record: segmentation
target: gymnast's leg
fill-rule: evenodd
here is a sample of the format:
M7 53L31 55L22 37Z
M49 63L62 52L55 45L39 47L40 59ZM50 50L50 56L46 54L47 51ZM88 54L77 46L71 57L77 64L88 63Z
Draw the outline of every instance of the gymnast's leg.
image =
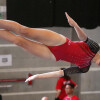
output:
M48 48L48 47L42 44L29 40L24 38L20 36L18 36L8 31L1 29L0 32L0 38L4 39L17 45L23 48L34 55L39 57L52 60L56 60L54 56Z
M55 46L63 44L66 42L66 38L64 36L52 31L46 29L32 28L27 27L20 24L14 21L0 19L0 27L9 31L11 31L19 34L26 37L31 38L36 41L43 43L44 45L51 46Z

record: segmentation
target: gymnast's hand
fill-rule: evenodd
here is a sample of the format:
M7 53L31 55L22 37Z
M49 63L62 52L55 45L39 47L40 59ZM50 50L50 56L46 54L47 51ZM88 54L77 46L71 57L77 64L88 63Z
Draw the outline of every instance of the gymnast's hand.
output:
M24 81L27 82L34 80L38 77L37 73L36 75L31 76Z
M70 26L74 27L78 24L67 14L69 13L65 12L66 17Z

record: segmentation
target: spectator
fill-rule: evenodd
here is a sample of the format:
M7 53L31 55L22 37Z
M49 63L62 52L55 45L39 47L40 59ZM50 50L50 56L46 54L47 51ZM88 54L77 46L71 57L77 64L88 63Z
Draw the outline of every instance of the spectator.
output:
M67 77L62 76L64 77L60 77L57 82L56 87L56 92L57 90L56 95L56 96L55 100L63 100L63 98L67 95L65 91L66 84L69 83L73 83L75 86L76 88L77 84L73 81L72 80L70 77L71 76L65 76Z
M66 98L65 96L63 100L79 100L79 98L75 95L73 93L75 86L74 84L70 83L68 83L65 88L66 94L67 92L67 94Z

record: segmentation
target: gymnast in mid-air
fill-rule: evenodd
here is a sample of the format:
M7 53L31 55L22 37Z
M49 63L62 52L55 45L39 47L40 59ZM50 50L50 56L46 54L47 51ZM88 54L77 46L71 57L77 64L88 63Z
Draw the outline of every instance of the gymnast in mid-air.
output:
M100 54L98 53L99 49L100 48L98 44L87 36L75 21L66 13L65 14L68 20L69 25L71 26L75 29L79 39L81 40L79 41L72 41L66 37L62 35L52 31L46 29L36 28L30 28L22 25L14 21L0 19L0 28L3 28L1 29L0 30L0 38L4 39L17 45L26 50L32 54L39 57L50 60L57 61L61 60L73 63L75 64L74 68L73 66L62 70L51 72L40 74L34 75L30 77L25 82L39 78L58 77L76 73L84 73L88 71L90 67L92 62L97 63L95 64L100 65ZM19 35L17 35L13 33L17 33Z

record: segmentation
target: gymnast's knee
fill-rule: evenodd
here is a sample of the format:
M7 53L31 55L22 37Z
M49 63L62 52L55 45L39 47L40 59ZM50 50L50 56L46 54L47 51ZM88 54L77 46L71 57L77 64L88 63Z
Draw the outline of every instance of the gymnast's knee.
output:
M24 35L26 36L29 32L31 28L23 26L19 29L19 34Z
M22 46L23 44L22 38L20 36L16 36L13 41L13 43L19 46Z

